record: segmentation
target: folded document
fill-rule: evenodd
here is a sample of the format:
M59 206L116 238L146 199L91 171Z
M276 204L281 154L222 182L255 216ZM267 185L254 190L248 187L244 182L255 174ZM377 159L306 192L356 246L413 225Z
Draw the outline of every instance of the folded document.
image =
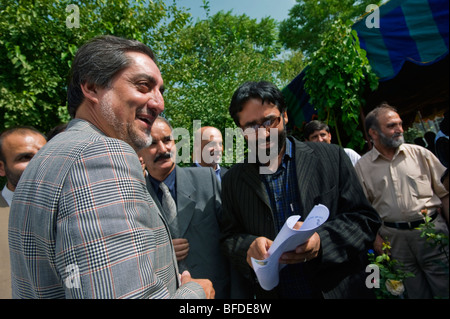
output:
M286 264L279 264L279 259L284 252L293 251L298 246L304 243L315 233L317 228L325 222L329 216L329 211L326 206L319 204L313 208L300 228L297 230L293 228L300 217L299 215L293 215L288 218L268 251L269 257L263 260L258 260L251 258L254 271L262 288L266 290L270 290L277 286L279 282L279 272Z

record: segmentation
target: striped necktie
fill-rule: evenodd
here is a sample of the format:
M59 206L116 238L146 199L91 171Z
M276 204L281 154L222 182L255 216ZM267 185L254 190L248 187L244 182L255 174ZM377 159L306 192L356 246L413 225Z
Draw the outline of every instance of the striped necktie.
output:
M169 189L165 183L161 182L159 186L163 193L162 200L163 213L169 226L170 231L173 239L178 237L178 232L177 211L176 204L169 190Z

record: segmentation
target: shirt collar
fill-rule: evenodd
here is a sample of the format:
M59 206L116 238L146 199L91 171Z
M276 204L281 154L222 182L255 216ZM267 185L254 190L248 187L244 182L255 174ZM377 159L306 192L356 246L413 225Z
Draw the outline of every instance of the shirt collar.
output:
M376 148L377 147L373 147L371 151L371 161L373 162L377 160L380 157L386 160L386 157L381 154ZM404 143L402 143L396 150L396 151L393 158L394 160L400 153L405 151Z
M175 173L176 169L173 169L172 171L166 178L163 182L164 182L171 192L172 193L174 192L175 188L175 179L176 175ZM149 174L149 178L152 185L156 192L157 191L158 191L161 181L159 181L154 178Z
M285 152L282 159L281 165L284 167L286 167L286 163L293 158L293 144L287 137L286 139Z
M220 166L221 165L217 164L217 168L216 169L212 169L217 173L218 172L220 172ZM194 161L194 164L198 167L204 167L202 166L197 162L199 161Z
M5 185L2 191L2 195L8 204L10 207L12 202L14 192L8 189L6 185Z

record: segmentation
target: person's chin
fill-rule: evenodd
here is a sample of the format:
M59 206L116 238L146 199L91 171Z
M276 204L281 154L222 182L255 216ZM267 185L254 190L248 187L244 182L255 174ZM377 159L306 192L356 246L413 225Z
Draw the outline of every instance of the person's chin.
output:
M169 169L171 169L175 164L171 158L166 158L168 159L162 159L156 162L157 166L162 170Z

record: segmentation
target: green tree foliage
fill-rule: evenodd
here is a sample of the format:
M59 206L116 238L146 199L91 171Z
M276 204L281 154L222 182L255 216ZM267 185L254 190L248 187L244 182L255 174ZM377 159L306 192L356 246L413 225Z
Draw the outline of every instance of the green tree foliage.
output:
M311 55L311 62L305 72L305 88L310 96L312 105L318 110L319 119L327 122L330 127L336 128L339 145L359 150L363 148L364 142L362 129L358 127L361 107L364 102L363 95L366 90L375 90L378 85L378 80L372 71L364 50L360 48L359 40L356 31L351 29L349 25L338 20L332 24L330 31L321 37L322 47ZM339 128L343 129L349 141L347 145L342 145Z
M194 25L184 28L179 34L178 39L172 43L173 48L168 48L163 58L163 66L162 70L167 88L165 95L166 107L165 113L172 121L173 125L187 128L192 127L192 120L201 120L202 124L216 126L221 128L232 127L232 121L228 114L229 102L234 91L239 85L248 80L259 80L263 79L277 82L277 71L280 67L280 63L274 60L281 48L276 42L277 38L274 20L267 18L258 23L245 15L235 16L230 13L220 12L206 20L199 21Z
M220 12L181 30L177 38L166 51L163 57L162 71L167 89L165 95L166 108L164 113L171 121L174 127L181 127L189 129L192 137L194 120L200 120L202 126L209 125L219 128L225 137L225 128L236 128L229 114L228 109L233 92L243 83L250 80L255 81L265 80L272 81L280 87L287 84L296 75L300 72L298 68L301 63L298 57L298 53L287 54L283 59L280 55L282 47L278 44L276 21L270 18L263 18L260 22L245 15L236 16L229 13ZM283 63L284 58L290 62Z
M0 7L0 130L17 125L31 125L45 132L62 122L66 122L69 118L66 108L66 94L67 78L72 60L78 47L92 37L103 34L112 34L140 40L147 44L157 52L161 51L164 39L173 39L178 30L188 23L190 15L177 9L175 5L167 6L163 0L145 1L129 1L125 0L113 1L99 0L79 1L71 0L59 1L47 0L25 1L2 0ZM79 11L71 10L69 5L75 5Z
M329 31L334 21L339 20L345 21L357 18L365 14L367 5L371 4L378 5L382 2L377 0L296 0L297 4L291 8L288 19L281 21L279 38L285 47L293 49L300 49L305 53L309 54L319 49L321 45L320 39L320 35Z

